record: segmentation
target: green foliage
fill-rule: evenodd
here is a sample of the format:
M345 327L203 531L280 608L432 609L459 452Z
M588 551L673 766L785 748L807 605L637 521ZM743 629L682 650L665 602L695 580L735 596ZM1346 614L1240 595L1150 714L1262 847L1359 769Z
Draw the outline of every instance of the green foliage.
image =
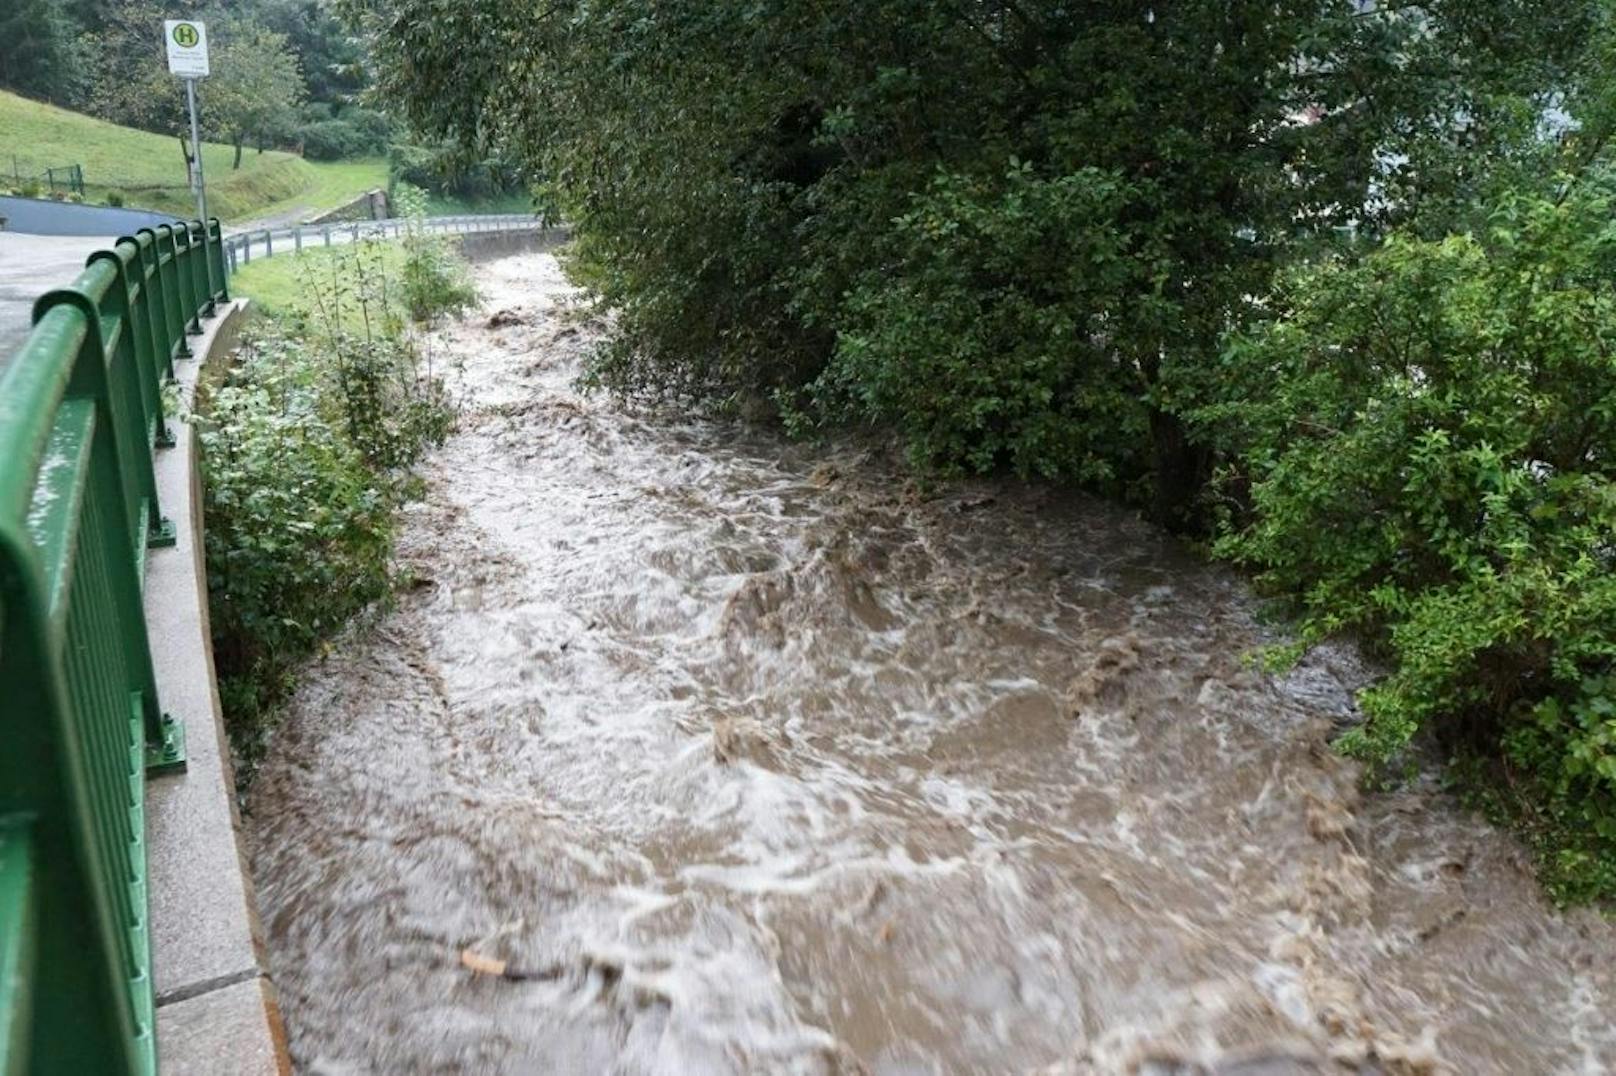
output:
M314 160L336 160L376 156L388 153L391 125L385 115L367 109L349 108L338 118L328 116L313 119L297 128L296 139L302 144L304 156Z
M370 251L346 251L339 291L311 288L308 309L262 325L247 340L226 376L198 407L203 463L211 619L222 698L238 754L249 768L261 751L274 708L290 688L295 665L358 612L386 600L391 590L392 511L411 490L407 468L428 445L441 442L452 426L453 412L444 387L418 342L404 331L402 319L388 313L388 294L396 289ZM347 314L350 306L361 309L357 332Z
M852 417L893 425L919 458L955 471L1001 467L1101 483L1153 499L1161 519L1187 524L1210 460L1174 416L1214 362L1222 333L1249 320L1277 264L1330 241L1345 224L1370 233L1415 210L1434 222L1464 205L1500 171L1533 156L1538 95L1563 90L1600 4L1454 0L1362 10L1351 0L1204 0L1144 7L1130 0L941 4L926 0L762 6L746 0L563 0L538 11L493 0L346 0L374 34L382 92L424 130L515 162L553 189L578 238L577 264L617 316L618 336L594 367L594 381L625 394L689 396L728 405L774 395L799 427Z
M394 191L395 214L405 219L405 230L401 240L404 252L400 282L404 304L411 318L418 322L428 322L441 315L459 313L476 304L478 297L465 262L451 247L445 237L428 233L426 225L426 195L422 190L401 184Z
M0 86L31 96L65 104L75 103L83 92L86 57L76 42L78 28L56 0L8 0L0 12Z
M489 199L521 190L521 184L515 170L497 159L468 152L454 143L441 140L424 143L406 140L392 144L388 149L390 175L393 184L408 184L437 195L466 199Z
M893 270L861 273L844 304L844 326L830 367L815 385L821 404L843 399L855 412L890 420L907 431L911 455L920 463L948 470L990 471L1008 463L1021 475L1067 476L1105 486L1147 469L1148 419L1140 374L1117 351L1104 312L1118 301L1138 270L1111 225L1124 194L1114 176L1092 169L1048 180L1026 163L1015 163L1004 176L981 179L942 173L894 224Z
M1255 568L1260 584L1294 603L1302 646L1347 630L1381 648L1392 671L1361 696L1366 722L1342 737L1342 748L1381 769L1395 766L1417 734L1432 730L1459 752L1501 759L1513 797L1496 796L1532 827L1545 854L1546 876L1566 896L1616 898L1616 526L1616 236L1610 193L1583 185L1549 195L1516 194L1498 201L1483 232L1432 241L1395 237L1358 264L1336 259L1291 272L1275 296L1283 316L1233 340L1223 356L1224 400L1196 412L1233 462L1221 478L1229 504L1218 553Z
M122 191L117 189L108 189L104 195L104 204L110 207L121 207L125 205L125 197Z

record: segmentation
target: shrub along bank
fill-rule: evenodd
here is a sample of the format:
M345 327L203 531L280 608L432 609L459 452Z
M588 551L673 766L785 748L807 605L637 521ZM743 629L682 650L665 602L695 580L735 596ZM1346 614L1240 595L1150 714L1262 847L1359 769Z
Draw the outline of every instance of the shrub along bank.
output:
M1509 805L1544 851L1548 879L1563 897L1616 896L1616 811L1611 802L1611 625L1604 582L1614 565L1607 389L1613 379L1600 178L1609 166L1613 13L1608 0L1456 0L1366 5L1348 0L1185 0L1181 3L886 0L766 6L743 0L614 0L533 11L496 0L344 0L373 33L381 89L420 126L543 177L575 229L578 273L616 312L617 337L593 364L594 382L624 394L671 396L754 413L769 401L799 433L853 421L892 429L918 464L946 474L1000 470L1081 483L1138 504L1166 525L1212 538L1298 613L1301 645L1348 631L1388 657L1392 674L1363 698L1367 721L1342 746L1394 774L1418 733L1436 733L1497 810Z
M393 512L416 488L409 467L451 430L455 412L420 325L475 301L466 268L440 240L414 229L399 245L365 242L323 253L318 270L306 274L301 301L255 320L228 370L206 390L196 415L202 445L210 615L221 696L242 782L249 780L298 665L357 613L385 606L393 587Z
M1562 898L1616 897L1616 459L1616 204L1603 184L1588 181L1551 196L1512 194L1496 203L1484 230L1437 239L1394 237L1363 260L1332 259L1296 268L1278 287L1283 316L1231 341L1223 356L1229 399L1195 415L1226 461L1218 485L1229 496L1216 552L1253 568L1262 587L1286 598L1299 623L1297 649L1340 632L1353 631L1390 659L1392 673L1361 696L1366 722L1344 735L1341 746L1387 773L1420 731L1435 729L1468 771L1471 791L1489 808L1521 822L1543 857L1545 881Z

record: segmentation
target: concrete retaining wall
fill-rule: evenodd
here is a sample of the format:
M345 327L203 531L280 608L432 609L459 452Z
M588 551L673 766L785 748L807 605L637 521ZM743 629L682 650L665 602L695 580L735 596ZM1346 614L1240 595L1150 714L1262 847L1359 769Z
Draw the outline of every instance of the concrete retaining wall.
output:
M6 217L5 231L39 235L82 236L130 236L140 229L172 222L180 218L144 210L95 206L13 196L0 196L0 216Z
M342 223L360 221L381 220L389 217L389 201L386 192L380 189L373 189L344 205L308 220L307 224Z
M163 708L185 726L188 760L186 772L147 780L146 805L149 888L160 1071L168 1076L289 1076L290 1066L257 916L251 881L239 843L234 780L216 687L208 618L199 455L192 427L171 418L176 446L158 451L155 458L161 510L175 525L177 545L148 553L144 602ZM223 363L237 336L246 303L238 300L225 306L190 347L201 358L177 360L176 371L182 394L189 401L206 363Z
M496 233L467 233L456 237L462 254L472 262L487 261L511 255L552 249L566 242L570 237L570 232L564 227L552 227L528 231Z

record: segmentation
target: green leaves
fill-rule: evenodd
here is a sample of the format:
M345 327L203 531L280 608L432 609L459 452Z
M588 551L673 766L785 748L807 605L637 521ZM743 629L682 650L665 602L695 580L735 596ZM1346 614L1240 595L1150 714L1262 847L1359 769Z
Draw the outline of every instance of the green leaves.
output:
M1430 242L1397 237L1358 264L1335 262L1296 271L1284 285L1285 316L1232 340L1223 357L1235 385L1266 383L1272 404L1257 411L1213 404L1194 417L1230 458L1266 461L1237 477L1249 483L1246 510L1229 514L1217 552L1255 567L1265 588L1296 597L1302 638L1313 641L1342 630L1358 632L1390 658L1391 673L1361 697L1366 723L1342 739L1343 750L1391 770L1422 731L1509 764L1521 797L1498 808L1534 830L1550 884L1563 895L1616 897L1616 755L1612 755L1613 673L1616 650L1616 524L1609 502L1616 485L1616 390L1611 343L1616 337L1616 287L1601 234L1613 206L1594 182L1566 201L1516 194L1501 203L1484 240L1463 235Z
M443 384L425 369L397 320L368 336L349 331L339 296L325 296L325 317L306 315L283 324L260 325L248 338L222 384L213 389L195 417L202 446L210 617L226 715L240 761L250 768L262 746L274 707L289 689L295 664L356 614L388 597L391 590L392 511L408 493L407 468L428 445L443 440L454 419ZM359 296L386 294L388 281L375 279L384 263L353 250L344 269Z

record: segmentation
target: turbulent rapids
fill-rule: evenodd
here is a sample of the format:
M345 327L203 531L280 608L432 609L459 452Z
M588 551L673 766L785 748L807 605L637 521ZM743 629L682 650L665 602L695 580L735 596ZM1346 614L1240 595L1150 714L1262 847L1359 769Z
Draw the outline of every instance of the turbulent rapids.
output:
M401 547L414 584L378 624L355 630L309 670L248 804L252 865L295 1060L314 1073L1333 1073L1337 1072L1592 1073L1616 1070L1616 928L1589 912L1560 915L1543 905L1521 849L1425 785L1361 797L1355 771L1326 748L1365 675L1348 651L1321 651L1285 677L1264 676L1244 660L1265 637L1239 579L1200 562L1121 510L1072 494L1005 483L918 487L886 453L865 445L801 446L738 427L635 412L573 388L580 358L598 332L549 255L523 255L479 270L489 309L442 332L466 404L460 430L425 466L426 494L405 516Z

